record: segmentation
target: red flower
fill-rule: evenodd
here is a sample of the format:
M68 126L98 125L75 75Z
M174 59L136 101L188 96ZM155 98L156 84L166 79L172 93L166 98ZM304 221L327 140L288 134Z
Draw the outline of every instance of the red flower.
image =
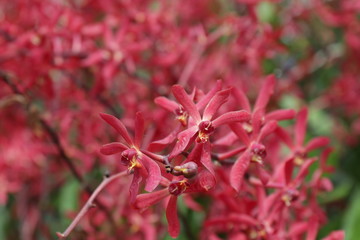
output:
M140 112L136 114L135 123L135 136L133 141L128 132L122 122L114 116L103 113L99 115L119 133L121 137L125 140L125 144L119 142L115 142L104 145L100 150L101 153L105 155L110 155L122 152L121 153L121 163L128 167L128 171L133 173L134 175L130 188L130 197L133 202L138 192L139 184L141 180L141 176L146 176L146 181L145 190L151 192L157 187L160 182L161 178L161 174L160 169L156 162L141 152L141 142L143 137L144 131L144 120ZM146 169L146 172L143 170Z

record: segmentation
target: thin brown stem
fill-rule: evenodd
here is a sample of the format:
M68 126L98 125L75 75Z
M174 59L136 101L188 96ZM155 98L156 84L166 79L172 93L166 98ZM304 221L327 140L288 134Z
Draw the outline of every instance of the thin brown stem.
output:
M94 203L95 199L104 188L109 184L115 180L128 174L127 171L125 171L116 174L112 176L105 176L103 180L99 186L98 186L80 211L72 222L68 227L63 233L57 232L57 236L60 238L64 238L68 236L88 211L90 208L94 207Z

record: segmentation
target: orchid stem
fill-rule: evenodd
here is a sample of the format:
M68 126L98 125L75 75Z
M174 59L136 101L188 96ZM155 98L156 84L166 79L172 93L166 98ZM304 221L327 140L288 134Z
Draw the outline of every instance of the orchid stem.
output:
M99 186L97 187L83 207L72 222L68 227L63 233L57 232L57 236L62 239L67 237L72 231L84 216L88 211L91 208L95 206L94 201L95 199L104 188L109 184L115 180L126 175L128 175L127 171L123 171L112 176L105 176L103 180Z

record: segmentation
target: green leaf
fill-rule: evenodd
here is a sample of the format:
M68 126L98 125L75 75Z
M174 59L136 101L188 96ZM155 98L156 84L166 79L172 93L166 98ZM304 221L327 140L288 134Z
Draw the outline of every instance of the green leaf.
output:
M78 209L78 203L80 187L79 183L74 179L68 181L60 191L59 202L59 210L61 213L65 213L69 211L79 210Z
M354 240L359 238L360 234L360 227L359 229L360 223L360 203L359 205L360 199L360 188L358 188L355 193L351 199L350 206L347 211L345 217L345 222L344 227L346 235L346 236L345 240Z
M262 1L264 2L260 2L256 7L256 14L258 18L261 22L269 23L273 23L276 17L276 7L273 3L266 1Z

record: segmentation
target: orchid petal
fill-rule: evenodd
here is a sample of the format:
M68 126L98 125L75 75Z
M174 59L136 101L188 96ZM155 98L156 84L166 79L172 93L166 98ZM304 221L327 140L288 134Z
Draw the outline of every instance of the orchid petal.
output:
M135 201L134 203L134 207L138 209L146 208L151 206L157 203L163 199L170 195L168 188L164 188L164 189L150 193L141 194L137 196Z
M211 120L213 116L222 105L227 101L231 91L231 88L225 90L217 92L216 94L210 101L205 108L203 116L203 120Z
M179 104L174 101L167 99L169 98L162 97L159 97L155 98L154 102L158 105L167 110L171 112L175 112L175 110L179 108Z
M122 152L127 149L129 148L123 144L119 142L114 142L112 143L111 143L104 145L100 148L100 153L104 155L112 155L117 153Z
M303 143L305 138L307 121L308 114L308 110L305 108L304 108L298 113L295 127L295 145L297 146L301 146Z
M178 217L177 208L177 196L171 196L168 203L166 210L166 216L168 223L168 231L170 236L174 238L175 238L179 235L180 229L180 225Z
M150 149L153 151L159 151L163 150L166 146L170 145L176 138L178 134L180 129L180 125L178 125L175 130L170 133L170 134L162 139L154 141L155 142L150 143L149 149Z
M245 145L249 146L250 144L250 138L249 138L247 133L240 124L231 124L230 127L232 130Z
M270 134L274 132L276 130L277 126L277 122L275 121L271 121L267 123L266 123L264 127L261 130L259 136L257 140L260 141Z
M221 90L222 86L222 81L220 80L219 79L216 83L215 87L212 88L206 95L202 97L198 103L196 105L198 110L200 110L204 108L209 102L217 92Z
M211 146L209 142L207 142L203 144L203 149L201 157L201 162L207 170L209 170L210 173L215 176L215 174L213 164L211 160Z
M182 86L178 85L174 85L172 88L172 91L174 95L177 100L184 108L188 113L195 121L197 123L199 123L201 121L201 117L199 112L196 107L196 106L192 100L187 94Z
M237 159L232 168L230 174L230 183L233 188L238 192L239 192L245 173L248 168L250 161L250 152L248 151L246 151Z
M145 124L143 116L140 111L136 113L135 122L135 133L134 142L135 146L140 147L142 139L144 135Z
M255 104L254 111L254 112L258 110L258 109L265 108L267 105L271 95L273 94L275 85L275 77L274 75L270 75L266 77L265 81L262 86Z
M291 149L295 148L294 147L292 140L290 136L283 128L279 127L277 127L275 131L276 135Z
M276 110L271 112L266 115L265 119L266 119L265 121L275 120L278 121L292 119L294 118L296 114L295 110L291 109L283 109L279 110Z
M183 152L189 143L191 138L193 137L198 130L198 126L194 126L192 127L187 129L183 131L178 134L178 140L175 145L173 150L172 151L169 156L169 159L171 159Z
M130 203L134 203L137 195L138 194L139 186L140 182L142 179L140 175L140 172L135 170L133 176L133 177L129 190L130 199Z
M127 130L121 121L117 118L111 115L103 113L100 113L101 118L104 120L116 130L124 139L131 147L133 144L133 143L131 139Z
M260 132L260 130L264 120L264 109L262 108L263 109L258 109L253 113L252 118L252 128L253 126L252 133L252 139L257 139Z
M142 153L141 158L142 162L148 172L148 175L146 181L145 190L149 192L152 192L159 184L161 180L161 173L160 168L156 162L145 155L143 154Z
M249 112L251 111L251 109L249 101L245 93L241 90L237 88L233 88L233 90L232 92L236 100L238 101L241 108L244 109Z
M250 119L250 114L247 112L243 110L239 111L236 111L228 112L220 116L214 120L212 122L213 127L215 128L221 125L227 124L235 122L240 122L249 121Z
M330 141L329 140L327 137L317 137L315 138L314 138L310 141L308 143L305 147L305 152L310 152L315 149L323 147L329 144Z

